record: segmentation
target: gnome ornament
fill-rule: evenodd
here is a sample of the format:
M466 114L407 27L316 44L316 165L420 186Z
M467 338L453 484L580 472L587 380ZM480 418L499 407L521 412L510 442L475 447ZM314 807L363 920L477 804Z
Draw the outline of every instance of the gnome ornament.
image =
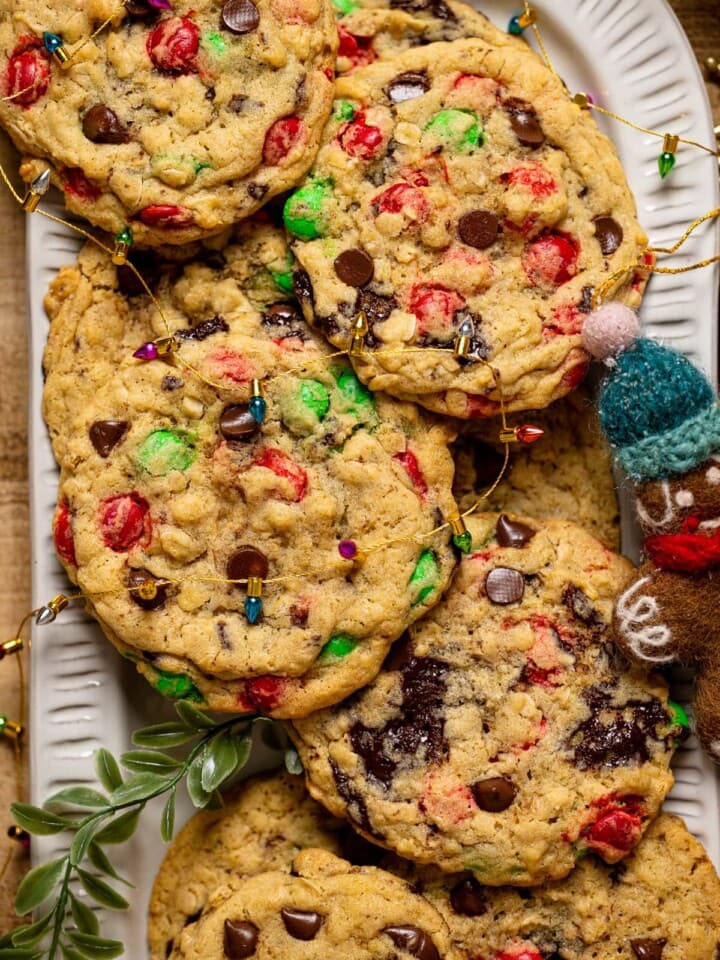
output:
M615 603L614 624L617 643L630 658L645 664L666 665L675 662L696 667L696 731L707 753L720 764L720 409L711 383L682 355L647 339L634 340L638 320L630 309L619 304L608 304L587 317L586 348L611 367L598 402L601 423L618 460L635 485L638 517L643 530L645 560L635 579Z

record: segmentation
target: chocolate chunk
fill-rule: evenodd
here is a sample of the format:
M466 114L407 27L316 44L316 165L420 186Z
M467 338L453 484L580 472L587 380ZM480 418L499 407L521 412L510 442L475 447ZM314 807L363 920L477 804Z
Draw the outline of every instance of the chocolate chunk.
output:
M413 12L428 12L440 20L453 21L457 19L455 15L448 5L442 0L390 0L390 7L401 9Z
M246 189L249 196L256 200L260 200L265 196L269 189L268 185L253 182L248 184Z
M257 29L260 19L259 11L251 0L227 0L223 6L221 16L221 25L233 32L239 34L246 34Z
M581 588L571 584L565 588L562 596L563 602L568 608L576 619L595 630L603 631L607 626L604 619Z
M612 694L602 686L595 685L584 692L583 696L590 710L590 716L575 728L569 737L566 745L571 750L573 762L582 770L595 769L609 769L648 762L653 754L652 743L669 746L673 737L669 733L672 721L661 701L655 698L646 701L632 700L619 704L612 703Z
M497 813L505 810L511 805L515 798L517 790L512 781L505 777L495 777L476 782L472 785L471 790L476 803L480 809L488 812Z
M112 450L120 441L128 430L129 426L128 422L116 420L107 420L103 421L97 421L92 424L89 430L89 434L92 445L101 457L107 458Z
M281 325L289 325L293 323L302 323L302 317L297 307L292 304L286 303L275 303L268 307L263 316L263 324L270 326Z
M578 304L578 309L581 313L586 314L592 313L593 305L592 301L594 289L588 285L584 285L581 291L581 298Z
M220 416L219 429L222 436L228 441L247 441L259 431L259 425L250 413L247 404L236 404L225 407Z
M487 901L481 886L474 877L462 880L453 887L450 893L450 904L455 913L466 916L478 916L486 913L488 906Z
M125 0L124 6L129 16L136 18L147 18L159 16L160 10L150 5L149 0Z
M525 584L523 575L515 569L506 567L496 567L488 573L485 583L485 592L492 603L499 605L506 605L521 600L524 594Z
M223 317L217 315L192 327L176 331L176 336L185 340L198 341L202 341L214 334L218 332L229 332L229 327L226 321Z
M231 556L227 563L227 577L231 580L244 580L254 577L262 579L266 578L269 566L267 558L260 550L250 545L243 545Z
M251 921L236 921L226 920L224 926L223 946L225 956L231 960L239 960L253 955L256 951L259 932L258 928Z
M180 388L184 385L184 381L177 377L170 375L168 375L163 378L161 385L162 390L169 392Z
M599 243L601 251L604 256L610 256L618 249L623 240L623 230L620 224L613 218L609 216L601 216L594 219L595 235Z
M388 319L392 312L397 306L397 302L394 297L385 297L365 289L360 289L354 306L353 317L361 310L365 313L369 329L369 333L365 341L367 347L377 346L378 340L375 334L375 323L381 323Z
M535 531L528 526L520 522L511 520L507 515L502 514L499 518L496 524L496 533L498 544L502 547L506 547L523 548L535 535Z
M534 108L526 102L517 98L511 98L505 101L504 106L508 112L512 128L520 144L532 148L537 148L545 142L545 136Z
M395 103L399 103L422 95L429 90L430 84L426 73L422 71L417 72L409 71L398 75L391 80L388 86L388 95L391 101Z
M334 270L339 279L347 285L360 288L372 280L374 272L374 261L364 250L357 248L352 248L341 253L334 261Z
M636 957L640 960L661 960L664 949L667 942L666 938L655 939L643 938L630 940L630 945Z
M355 752L363 759L369 779L387 788L392 781L401 757L417 759L418 763L440 762L448 753L444 732L444 698L448 665L444 662L431 658L410 657L400 668L401 676L402 700L398 713L379 728L369 728L357 721L350 730L350 741Z
M374 829L370 820L365 799L353 786L348 776L339 769L334 761L330 759L330 764L338 794L346 801L348 806L345 815L350 822L356 824L366 833L380 841L384 839L382 834Z
M323 922L323 918L319 913L312 911L305 911L289 908L282 908L280 912L285 927L289 935L298 940L307 941L313 940L317 934Z
M96 144L122 144L129 142L129 134L127 129L114 112L104 104L97 104L89 109L83 119L83 132L87 139Z
M462 241L469 246L479 249L485 249L491 246L497 239L500 228L500 222L498 217L489 211L479 209L468 212L459 218L458 225L458 233Z
M167 596L167 584L161 583L148 571L144 569L135 569L129 571L126 581L132 601L144 610L155 610L164 604ZM156 590L154 597L143 597L137 588L141 587L145 584L150 582L157 583Z
M301 303L304 301L310 305L314 305L314 293L311 281L307 271L300 270L293 273L293 286L295 295Z
M383 933L387 934L397 947L406 951L420 960L441 960L440 955L432 940L428 934L417 926L409 925L394 925L383 928Z

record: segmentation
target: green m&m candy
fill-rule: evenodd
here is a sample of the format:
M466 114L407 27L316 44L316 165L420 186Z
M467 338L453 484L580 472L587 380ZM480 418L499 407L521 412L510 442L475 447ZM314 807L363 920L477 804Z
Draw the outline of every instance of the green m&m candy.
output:
M202 695L191 679L187 675L170 673L165 671L157 671L158 677L154 684L154 688L168 698L177 699L184 699L199 702L203 701Z
M332 0L334 9L337 16L345 16L351 13L358 8L359 4L354 0Z
M355 115L355 109L349 101L345 100L336 100L334 107L334 118L340 122L347 122L353 119Z
M420 604L432 593L437 589L440 570L435 552L431 548L426 548L421 553L409 581L410 586L414 594L413 606Z
M684 708L678 703L672 700L668 700L667 707L673 725L680 728L676 738L680 743L687 738L691 731L691 726L689 718Z
M292 270L295 260L292 253L289 249L283 263L280 259L268 266L268 270L277 288L284 293L292 294L294 289L293 284L293 274Z
M455 151L468 152L484 144L485 139L479 118L476 113L468 109L451 108L443 110L433 116L424 129Z
M284 223L287 230L299 239L310 240L322 237L327 226L323 213L323 205L332 193L333 180L311 180L310 182L293 193L286 201L283 212Z
M195 444L190 436L183 432L161 429L152 432L147 436L138 449L137 458L138 468L154 477L162 477L173 471L184 471L189 468L196 458Z
M323 647L320 653L320 660L338 659L343 658L351 653L358 646L358 640L347 634L339 634L332 637Z
M301 403L316 415L318 420L322 420L327 414L330 404L330 396L326 387L320 382L316 380L303 380L300 385L299 398Z
M373 395L366 386L361 383L353 371L348 368L344 368L336 377L337 385L342 395L351 403L353 407L362 407L374 409L375 403ZM356 411L351 408L351 413Z

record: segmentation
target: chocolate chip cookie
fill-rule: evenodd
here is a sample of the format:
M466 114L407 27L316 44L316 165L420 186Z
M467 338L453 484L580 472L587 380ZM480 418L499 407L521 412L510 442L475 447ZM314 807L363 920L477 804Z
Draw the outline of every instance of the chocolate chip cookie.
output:
M612 469L610 449L599 426L596 409L589 394L581 388L574 393L552 404L544 410L514 415L508 419L511 427L519 427L528 422L544 430L544 436L529 445L520 443L513 446L507 472L500 484L488 499L486 509L507 511L542 518L561 518L575 521L612 549L620 549L620 516ZM463 425L453 449L456 466L454 493L463 510L470 508L495 481L503 461L504 449L498 440L498 427L495 420L470 422Z
M330 0L174 0L172 7L143 0L88 0L72 10L55 0L40 4L24 0L0 5L1 90L0 121L25 157L20 174L29 182L49 167L53 182L63 191L66 207L114 235L129 227L137 244L179 244L216 233L253 212L272 196L294 185L310 165L332 102L337 33ZM107 19L111 22L90 39L91 35ZM63 67L56 58L70 58Z
M636 261L647 240L637 221L634 202L612 144L600 134L592 118L572 102L560 83L525 45L493 45L479 38L408 49L391 60L379 60L338 79L333 113L312 171L285 204L285 220L300 267L295 282L306 316L335 346L347 347L360 314L367 322L363 353L352 360L363 383L460 418L486 417L499 412L501 391L508 411L541 408L578 386L589 370L580 334L596 286L620 266ZM644 277L632 276L616 296L633 306L639 302ZM498 371L501 388L482 359Z
M340 852L341 823L328 817L325 811L306 794L302 779L281 772L254 778L241 784L220 810L198 812L177 835L167 853L155 880L149 911L148 937L152 960L166 960L185 927L196 922L214 890L241 876L248 876L267 871L289 871L294 858L302 849L320 847L335 853Z
M448 529L436 530L456 509L451 492L450 427L424 416L417 407L371 393L306 324L289 294L282 295L266 267L256 276L242 240L160 276L155 293L179 350L155 361L121 360L101 386L93 373L82 388L100 386L78 406L72 373L56 382L46 404L48 418L65 437L55 536L57 550L110 639L163 694L203 700L212 709L298 716L338 700L374 677L391 643L442 596L456 562ZM64 315L82 310L89 285L94 299L93 323L136 327L139 316L151 316L156 328L163 326L145 298L123 300L107 263L67 301ZM103 332L68 341L64 368L91 369ZM253 250L278 234L271 225L247 228ZM252 397L252 381L262 384L263 396ZM63 429L60 421L72 410L76 412Z
M470 875L443 876L438 870L392 865L421 891L447 920L454 944L464 956L509 960L714 960L720 947L720 880L702 847L678 818L664 813L650 825L643 840L623 862L610 867L592 855L583 858L567 879L529 890L483 887Z
M532 885L567 875L589 850L614 863L628 854L658 811L673 781L668 764L683 729L669 710L665 682L629 667L614 649L609 629L613 600L632 575L632 566L571 522L486 514L468 520L473 543L445 599L392 650L378 678L346 702L288 726L304 764L310 793L337 815L345 815L362 835L416 862L436 864L445 871L470 870L480 883Z
M355 867L323 850L308 850L296 856L292 874L270 871L218 889L196 922L187 926L169 956L170 960L199 960L254 957L258 960L324 960L342 956L344 960L461 960L461 956L451 947L447 924L429 902L398 878L375 867Z

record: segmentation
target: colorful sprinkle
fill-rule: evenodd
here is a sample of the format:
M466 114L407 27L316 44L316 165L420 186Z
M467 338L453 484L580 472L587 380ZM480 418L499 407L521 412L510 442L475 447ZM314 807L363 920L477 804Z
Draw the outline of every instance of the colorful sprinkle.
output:
M185 471L191 466L196 457L195 443L189 435L182 432L162 429L151 432L139 447L137 455L137 466L140 471L148 473L154 477L162 477L173 471Z
M352 652L357 646L359 641L347 634L339 634L332 637L323 647L318 658L324 660L344 658Z
M431 118L424 129L451 148L461 152L468 152L485 143L485 137L478 116L473 110L452 108L441 111Z
M325 202L331 195L333 184L333 180L312 180L305 186L296 191L286 201L283 212L284 223L287 230L292 234L300 239L311 240L322 236L327 226L323 213L323 206Z
M440 569L435 552L428 548L421 552L408 584L415 595L412 605L416 606L420 604L437 589L437 584L440 573Z

